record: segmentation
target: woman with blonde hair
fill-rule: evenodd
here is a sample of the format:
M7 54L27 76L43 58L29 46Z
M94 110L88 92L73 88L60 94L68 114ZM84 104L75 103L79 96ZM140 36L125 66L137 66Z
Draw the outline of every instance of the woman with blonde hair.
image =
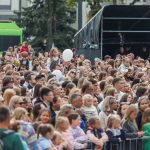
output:
M13 117L11 121L15 121L19 122L20 127L19 131L18 131L22 139L22 140L26 142L30 150L38 150L40 149L37 141L37 137L34 129L29 121L30 121L30 118L28 117L28 113L26 109L24 108L19 107L15 109L14 112Z
M78 85L77 86L80 90L82 87L84 83L85 85L85 83L89 81L85 78L83 77L82 77L78 80Z
M130 105L129 106L126 112L125 116L124 120L125 119L122 125L124 131L125 131L127 138L136 138L141 137L145 134L144 133L143 131L138 131L138 128L135 120L137 116L138 110L136 106L137 105L132 104Z
M67 73L66 78L67 81L71 81L75 80L76 76L76 70L74 69L72 69Z
M15 95L11 97L9 104L9 108L12 114L13 114L14 110L16 109L14 108L21 107L22 103L24 102L22 97L17 95Z
M117 113L113 110L115 109L117 105L115 104L117 104L116 101L115 97L111 96L107 96L104 100L105 101L101 101L103 102L101 107L99 109L102 111L99 113L99 117L101 122L101 128L104 130L106 126L106 122L109 115L111 114L115 114Z
M6 105L10 105L9 104L11 97L15 95L16 94L14 90L12 89L6 89L3 95L4 100Z

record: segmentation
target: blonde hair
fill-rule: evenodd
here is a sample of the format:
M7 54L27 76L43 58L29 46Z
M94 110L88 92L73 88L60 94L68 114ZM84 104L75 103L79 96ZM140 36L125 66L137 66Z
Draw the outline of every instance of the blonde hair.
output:
M114 128L115 123L119 121L121 124L121 120L119 115L110 115L107 120L107 128Z
M138 112L138 109L135 104L131 104L131 106L130 104L126 112L125 116L125 120L131 120L130 117L131 113L136 112Z
M56 130L60 131L58 132L63 132L65 130L63 126L63 125L67 124L69 128L69 121L67 117L59 117L56 119L56 123L55 126Z
M15 91L12 89L6 89L3 95L4 100L6 105L8 105L10 101L11 97L15 95Z
M9 103L9 107L10 111L14 111L15 107L14 109L14 104L24 100L22 99L23 98L17 95L15 95L13 96L12 96Z
M56 131L54 131L54 134L52 139L53 143L56 139L62 139L62 136L60 132Z
M111 99L115 99L116 98L112 96L108 96L104 99L102 107L102 111L105 112L109 110L110 108L110 101Z
M83 104L85 104L85 101L88 99L93 99L93 98L90 94L86 94L82 97L83 101Z
M21 120L24 115L28 121L29 120L30 120L28 116L27 117L28 113L27 110L25 108L19 107L14 110L13 119L16 120Z
M79 79L77 87L80 89L81 89L84 84L88 81L86 78L83 77L79 78Z

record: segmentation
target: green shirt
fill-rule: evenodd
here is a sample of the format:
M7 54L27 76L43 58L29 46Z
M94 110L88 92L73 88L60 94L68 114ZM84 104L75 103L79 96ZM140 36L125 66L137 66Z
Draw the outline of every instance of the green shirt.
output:
M19 135L17 133L13 132L14 133L11 133L7 135L3 138L2 139L4 145L3 149L4 148L3 150L24 150L24 147L21 140ZM4 137L2 135L4 134L2 133L8 129L6 129L0 128L0 137Z

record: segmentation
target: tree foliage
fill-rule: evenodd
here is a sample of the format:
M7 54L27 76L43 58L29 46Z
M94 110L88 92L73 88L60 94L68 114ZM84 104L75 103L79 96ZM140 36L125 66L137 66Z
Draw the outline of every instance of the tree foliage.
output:
M68 0L33 0L32 2L32 6L26 8L22 8L21 16L21 20L20 17L17 21L17 23L23 28L24 34L24 39L30 39L31 43L36 47L40 47L40 49L43 45L43 42L47 40L48 38L48 30L49 26L48 21L48 17L50 9L53 9L51 18L50 18L52 22L51 26L52 26L52 37L53 42L58 48L62 49L67 48L72 46L72 38L76 31L70 26L75 22L76 16L75 18L76 13L74 5L70 5ZM48 7L48 1L52 1L52 6Z

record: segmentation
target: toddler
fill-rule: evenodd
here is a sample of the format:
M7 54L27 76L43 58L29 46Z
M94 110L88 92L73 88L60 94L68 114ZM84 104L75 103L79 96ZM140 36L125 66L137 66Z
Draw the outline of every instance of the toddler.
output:
M87 120L91 119L90 118L90 117L97 116L98 116L98 113L96 108L94 107L93 102L93 97L89 94L87 94L83 96L83 104L82 111L84 115L85 115Z

